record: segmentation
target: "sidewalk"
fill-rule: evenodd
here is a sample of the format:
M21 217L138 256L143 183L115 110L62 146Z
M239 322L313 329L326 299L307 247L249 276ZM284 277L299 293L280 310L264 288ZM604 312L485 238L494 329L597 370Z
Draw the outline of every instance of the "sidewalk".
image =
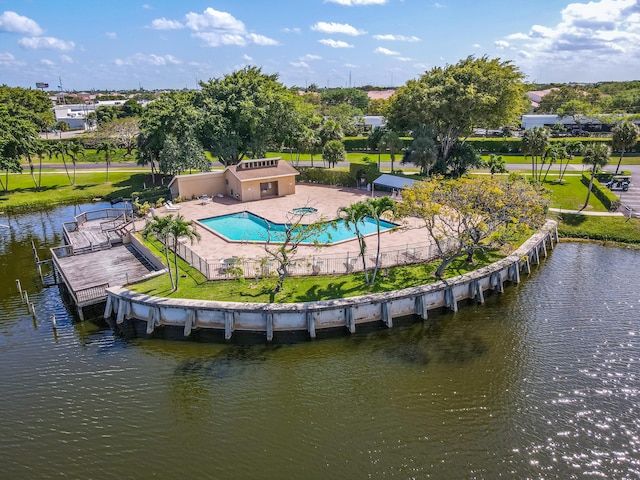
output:
M574 210L570 210L558 208L549 208L549 211L556 213L560 213L580 215L591 216L606 216L613 217L617 216L624 217L625 215L620 212L598 212L594 211Z

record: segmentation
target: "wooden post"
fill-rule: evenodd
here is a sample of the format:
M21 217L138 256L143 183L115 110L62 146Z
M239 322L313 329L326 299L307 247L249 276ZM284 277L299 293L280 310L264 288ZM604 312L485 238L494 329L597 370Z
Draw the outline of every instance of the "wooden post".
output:
M20 280L18 279L15 280L17 288L21 297L22 297L23 294Z

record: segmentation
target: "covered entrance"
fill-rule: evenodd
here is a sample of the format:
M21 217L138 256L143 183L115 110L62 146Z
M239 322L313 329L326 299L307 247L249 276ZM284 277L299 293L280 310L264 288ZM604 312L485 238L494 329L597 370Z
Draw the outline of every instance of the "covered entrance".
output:
M273 181L271 182L260 182L260 198L265 198L269 197L278 196L278 181Z

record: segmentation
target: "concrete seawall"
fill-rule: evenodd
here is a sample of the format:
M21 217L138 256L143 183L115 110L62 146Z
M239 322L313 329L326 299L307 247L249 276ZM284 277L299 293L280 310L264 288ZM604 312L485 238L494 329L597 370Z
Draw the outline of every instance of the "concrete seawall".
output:
M146 323L145 333L151 336L156 328L169 327L182 329L185 336L191 335L193 331L207 329L224 334L225 339L230 340L234 333L244 331L261 333L270 341L280 332L307 332L309 338L315 338L318 330L342 328L354 334L358 325L383 322L390 329L393 325L393 319L413 315L426 319L430 310L446 308L457 312L459 301L473 300L479 303L484 303L484 294L487 290L502 292L506 282L519 283L522 273L529 274L533 265L537 265L557 243L557 223L549 219L544 226L509 256L493 264L467 274L426 285L388 292L341 299L314 302L281 304L228 302L154 297L133 292L123 287L108 288L104 317L114 320L117 328L130 323Z

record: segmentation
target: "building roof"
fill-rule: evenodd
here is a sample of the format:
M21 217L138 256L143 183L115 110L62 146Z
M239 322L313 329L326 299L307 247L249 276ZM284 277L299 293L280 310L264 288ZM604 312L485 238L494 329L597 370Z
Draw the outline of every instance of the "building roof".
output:
M372 182L375 185L389 188L402 189L409 187L418 182L417 180L414 180L403 177L387 174L383 174Z
M283 161L279 158L264 159L255 159L242 161L238 164L227 167L226 171L234 175L241 181L249 181L265 178L271 178L296 175L300 173L287 162Z
M207 176L224 175L224 171L220 170L212 170L214 171L198 173L181 175L175 175L171 180L167 186L169 189L173 183L179 179L185 179L187 180L199 177Z

